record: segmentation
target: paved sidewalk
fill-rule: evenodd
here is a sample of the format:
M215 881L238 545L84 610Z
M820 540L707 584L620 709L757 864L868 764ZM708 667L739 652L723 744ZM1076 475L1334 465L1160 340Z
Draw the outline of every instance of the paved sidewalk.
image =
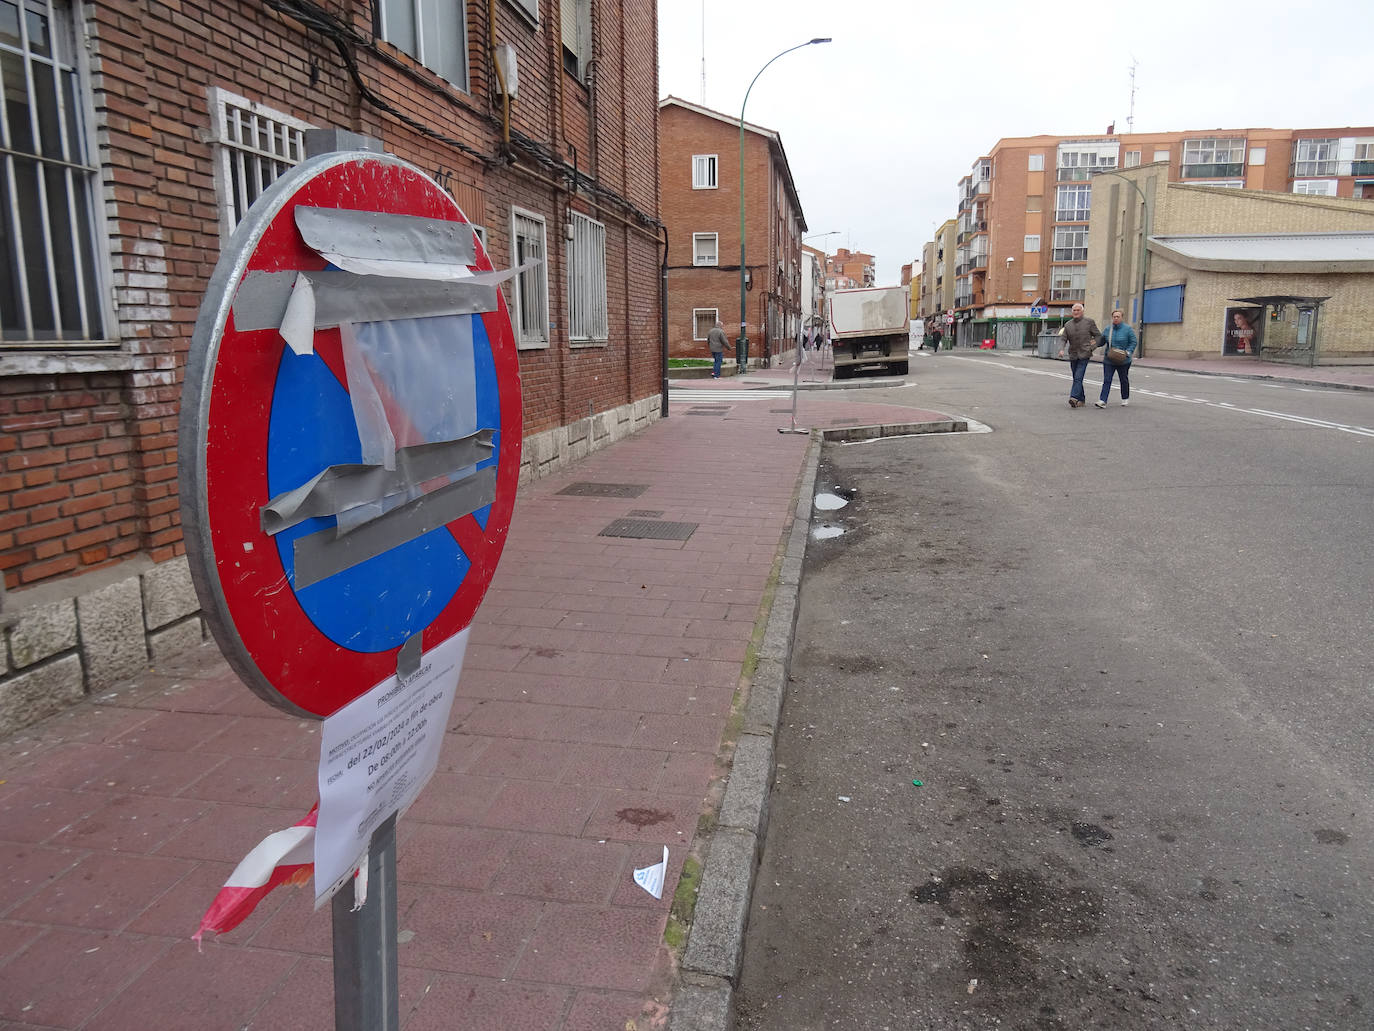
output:
M768 390L743 399L674 403L671 418L521 492L501 565L475 624L438 774L398 826L401 1010L406 1031L518 1028L605 1031L666 1026L676 960L663 941L669 908L688 850L707 846L697 820L718 801L740 715L731 716L767 619L794 511L802 476L818 444L806 435L786 433L791 406ZM334 1026L329 909L313 913L309 889L279 889L238 929L197 949L190 939L206 906L239 859L265 835L295 823L314 801L318 724L278 714L241 686L211 644L8 739L0 763L0 1029L327 1029ZM898 405L865 403L858 391L805 394L798 405L798 426L819 427L938 420L947 416ZM603 537L599 531L619 517L697 524L686 541ZM632 882L631 871L659 860L665 843L671 854L663 900L655 900ZM574 483L635 485L637 496L591 497L559 493ZM768 370L721 386L774 385L787 370Z

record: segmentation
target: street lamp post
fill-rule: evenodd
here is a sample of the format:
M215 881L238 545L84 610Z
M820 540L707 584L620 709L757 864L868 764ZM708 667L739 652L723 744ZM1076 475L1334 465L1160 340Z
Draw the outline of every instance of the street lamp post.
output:
M1150 232L1151 212L1147 197L1134 180L1114 171L1100 171L1095 173L1094 178L1102 176L1113 176L1130 185L1139 196L1142 206L1142 233L1139 260L1139 301L1137 337L1140 357L1144 357L1144 297L1146 278L1145 264L1147 256L1147 243Z
M746 306L747 277L746 252L744 169L744 118L748 97L759 77L773 62L788 53L807 46L832 42L830 38L815 38L782 51L769 60L756 74L748 87L742 104L739 125L739 199L740 221L740 260L739 275L740 319L739 336L737 340L737 366L742 374L745 370L748 358L748 348Z

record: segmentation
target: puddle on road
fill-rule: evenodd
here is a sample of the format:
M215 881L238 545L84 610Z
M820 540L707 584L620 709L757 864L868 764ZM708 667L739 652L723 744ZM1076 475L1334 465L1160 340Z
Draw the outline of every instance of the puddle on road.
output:
M822 525L813 528L812 533L813 538L819 540L830 539L841 535L845 532L844 528L830 525Z
M847 500L834 494L826 492L815 495L814 504L817 509L823 511L834 511L842 508L849 504Z

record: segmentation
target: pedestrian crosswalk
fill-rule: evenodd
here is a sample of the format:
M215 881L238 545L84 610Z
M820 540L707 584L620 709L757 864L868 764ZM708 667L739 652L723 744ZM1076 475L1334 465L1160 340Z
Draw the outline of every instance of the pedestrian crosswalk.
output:
M777 400L792 397L792 391L780 389L733 389L729 388L711 389L698 389L670 387L669 399L671 403L701 404L763 400Z

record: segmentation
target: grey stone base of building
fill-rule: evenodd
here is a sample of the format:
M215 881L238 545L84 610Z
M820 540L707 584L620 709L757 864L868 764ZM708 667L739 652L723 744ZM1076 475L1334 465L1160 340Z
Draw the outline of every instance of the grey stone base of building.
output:
M169 656L201 644L209 638L185 556L157 564L143 556L106 569L7 594L0 603L0 735L9 734L135 675ZM520 485L550 474L652 424L660 417L661 395L655 395L523 440Z
M116 567L9 594L5 602L6 627L0 675L0 734L9 734L147 669L149 664L204 642L207 635L185 556L156 565L146 558L132 559Z
M521 486L554 473L621 439L648 427L659 418L661 409L661 393L541 433L524 437L519 482Z

